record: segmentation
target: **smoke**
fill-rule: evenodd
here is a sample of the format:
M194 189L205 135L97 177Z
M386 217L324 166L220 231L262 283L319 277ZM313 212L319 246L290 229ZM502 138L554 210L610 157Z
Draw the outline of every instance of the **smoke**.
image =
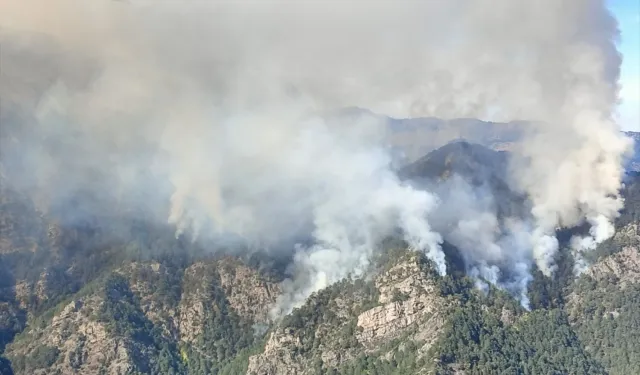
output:
M571 248L573 256L575 260L574 273L578 275L585 271L588 265L586 260L584 257L584 253L595 249L598 244L613 236L615 232L615 228L608 218L602 215L600 215L594 218L587 218L591 226L589 233L590 236L575 236L571 238Z
M616 21L606 10L604 4L598 1L576 2L563 1L557 5L558 9L572 15L560 23L562 33L558 35L565 47L544 57L545 63L536 74L544 93L540 98L543 121L523 146L522 155L527 161L519 165L518 180L534 204L532 213L536 220L534 255L539 268L547 275L554 271L553 258L558 248L558 242L552 235L557 227L572 227L586 220L592 225L591 237L583 240L592 243L582 249L592 248L613 234L612 222L624 204L619 194L624 173L622 167L624 157L630 152L631 140L622 135L612 116L617 99L620 58L615 45L618 34Z
M469 276L476 278L478 287L485 291L488 283L504 289L521 300L522 305L528 308L527 285L531 278L530 269L534 261L531 250L532 232L527 212L527 206L509 191L499 191L491 183L501 171L495 170L493 175L485 175L481 184L472 185L462 176L456 174L444 182L429 187L441 199L441 203L429 216L434 230L442 234L444 240L456 247L459 251ZM484 173L476 169L474 176Z
M459 218L456 229L445 234L462 247L478 249L466 256L470 268L486 279L521 289L533 260L547 274L553 271L553 258L557 248L554 229L590 220L593 242L601 241L600 228L606 228L623 204L619 196L622 158L630 146L613 121L620 58L614 45L618 27L601 0L546 0L540 1L482 0L366 2L351 0L329 7L318 1L196 2L0 0L1 78L3 124L16 136L3 137L3 167L16 185L51 207L82 191L91 191L99 209L131 207L176 226L178 235L185 233L198 240L241 237L263 252L292 254L293 261L280 308L287 310L313 291L366 268L379 240L399 228L411 246L426 252L444 274L441 234L435 211ZM383 124L366 118L355 120L325 119L327 111L352 105L397 117L436 116L445 118L468 117L496 120L537 119L511 167L514 185L531 199L532 228L526 222L500 223L493 210L481 205L468 212L439 205L434 194L402 184L391 171ZM510 270L512 275L497 281L494 265Z

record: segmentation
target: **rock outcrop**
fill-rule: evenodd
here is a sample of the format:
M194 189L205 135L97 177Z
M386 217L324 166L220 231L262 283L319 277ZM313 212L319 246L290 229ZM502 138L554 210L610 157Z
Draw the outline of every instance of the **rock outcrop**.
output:
M42 374L97 374L122 375L130 373L135 367L132 361L129 348L130 344L123 339L110 335L103 323L91 318L94 311L99 308L102 302L98 297L78 299L71 302L45 326L29 329L20 340L10 346L9 353L15 371L19 373Z
M225 294L230 305L236 312L240 316L246 319L262 323L267 322L269 309L275 302L277 297L281 292L280 284L261 275L258 271L240 263L232 258L226 258L219 262L217 268L222 288L225 290Z
M423 272L417 254L412 256L396 265L377 277L375 283L380 293L379 302L384 304L364 312L358 316L357 325L360 329L357 338L367 348L374 349L379 341L392 339L402 335L405 329L415 324L418 332L422 332L422 337L427 336L424 331L438 331L441 327L438 319L429 319L446 309L447 302L436 290L435 281Z
M268 309L274 303L279 290L278 284L237 260L197 261L181 273L158 262L132 262L114 272L123 277L134 296L131 307L144 314L143 321L130 324L142 324L147 331L130 334L124 334L102 318L105 293L110 292L102 287L92 287L58 308L48 317L31 324L21 336L8 346L6 354L11 360L16 374L78 374L95 375L99 374L120 375L135 373L147 373L152 363L157 363L159 356L159 345L179 345L193 350L203 356L208 357L200 336L208 329L221 329L211 323L226 324L227 314L235 314L240 321L234 323L250 328L253 323L265 323ZM17 301L23 301L24 308L34 297L45 302L49 297L48 290L53 286L51 275L45 271L35 283L19 283L14 289ZM7 322L15 324L10 318L17 315L20 306L0 302L0 317L7 315ZM131 314L127 311L114 311L113 319L119 319L126 326L131 315L118 318L118 314ZM150 341L143 335L154 334L159 331L161 336ZM190 358L184 357L185 364Z
M424 259L418 253L408 253L390 268L377 276L374 281L376 306L366 308L364 295L349 294L347 285L336 285L310 300L302 309L312 315L322 315L299 324L302 328L289 328L292 322L286 319L270 334L263 352L250 358L247 375L300 375L313 374L319 367L325 371L336 369L363 354L384 356L389 354L379 352L381 345L402 337L404 342L411 341L417 345L420 355L424 355L443 328L448 304L447 299L438 292L432 275L425 271ZM324 301L327 296L331 298L320 306L315 306L316 300ZM322 322L327 317L333 317L330 324ZM318 339L309 344L309 335ZM355 319L348 312L356 313ZM299 334L304 329L304 335Z
M626 246L622 251L605 258L593 265L584 273L598 281L608 278L613 278L622 287L629 283L640 283L640 252L637 247Z
M275 331L270 335L263 352L259 355L250 357L247 375L292 375L303 374L306 366L306 359L297 354L299 348L302 344L300 339L294 336L292 332L286 329L281 329Z
M210 312L214 310L216 299L223 298L232 310L241 318L254 323L266 323L269 309L275 302L276 297L280 294L279 284L261 275L258 271L247 266L236 260L226 258L216 262L198 262L192 265L185 270L182 283L183 291L178 308L178 328L180 340L184 342L194 342L201 332Z

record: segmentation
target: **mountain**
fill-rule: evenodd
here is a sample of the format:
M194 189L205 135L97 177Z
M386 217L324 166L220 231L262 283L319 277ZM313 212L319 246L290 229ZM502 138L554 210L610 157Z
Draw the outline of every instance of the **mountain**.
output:
M505 180L508 157L507 152L497 152L477 144L464 141L452 141L399 170L399 177L407 179L415 179L424 178L428 179L439 178L445 178L455 173L466 178L475 185L487 182L495 183Z
M513 151L524 138L526 129L531 126L530 122L524 121L496 122L467 118L444 119L432 117L400 119L377 114L365 109L357 108L347 108L332 114L336 117L354 119L364 119L382 124L386 130L387 136L396 154L405 163L412 163L426 154L449 143L462 140L483 146L496 151ZM627 162L627 169L631 171L640 171L640 132L625 131L624 133L634 140L634 151L632 157Z
M410 251L402 241L388 239L365 278L344 280L312 294L303 305L274 323L269 317L269 308L282 292L283 272L255 256L216 256L201 245L175 237L166 225L152 224L123 215L116 227L116 210L108 216L78 221L60 220L56 211L42 212L26 194L12 190L0 174L0 322L1 374L216 374L225 375L380 374L640 374L640 329L637 305L640 301L639 248L640 178L631 174L623 191L627 204L616 224L617 234L593 252L593 265L577 281L560 271L550 280L536 272L528 290L532 309L528 311L508 293L491 287L483 293L462 271L439 277L433 264L423 254ZM397 171L401 178L419 185L447 186L447 182L459 177L471 185L484 186L507 203L500 212L522 209L525 200L509 188L505 170L509 155L471 142L453 141ZM454 246L444 243L450 270L459 262ZM558 260L559 269L571 269L572 261L563 248Z
M501 224L505 224L503 219L510 217L526 217L530 208L524 195L514 191L508 176L509 160L510 156L508 152L502 151L496 151L477 144L459 140L454 140L413 162L400 168L397 173L400 178L422 188L435 192L444 203L445 212L449 204L459 199L457 195L461 189L468 194L475 195L477 199L491 197L493 207ZM447 229L437 228L442 232Z

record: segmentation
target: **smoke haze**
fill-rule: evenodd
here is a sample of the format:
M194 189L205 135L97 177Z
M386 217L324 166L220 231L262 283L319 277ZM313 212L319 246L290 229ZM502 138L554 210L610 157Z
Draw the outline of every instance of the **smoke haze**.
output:
M553 259L558 246L554 230L588 221L592 226L591 237L574 240L576 255L611 235L610 226L623 204L619 196L623 159L630 145L613 120L620 61L615 45L617 25L600 0L563 0L343 1L330 6L318 1L199 2L0 0L0 15L2 122L13 135L3 138L3 173L19 188L32 194L47 210L81 191L92 191L102 204L136 208L197 240L241 237L263 252L290 252L294 258L279 309L288 310L314 291L351 274L363 273L379 241L399 229L409 245L426 253L444 275L443 236L462 249L471 274L522 292L534 261L546 275L554 271ZM327 120L325 113L349 105L397 117L467 117L498 120L535 120L509 168L512 187L530 198L531 210L525 215L500 224L492 196L480 201L469 199L480 194L467 186L456 187L451 199L404 184L392 172L384 127L373 118ZM498 275L507 272L511 278L500 281Z

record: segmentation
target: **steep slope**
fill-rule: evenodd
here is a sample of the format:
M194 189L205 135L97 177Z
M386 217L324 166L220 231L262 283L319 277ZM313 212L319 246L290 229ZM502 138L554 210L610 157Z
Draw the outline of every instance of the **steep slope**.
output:
M6 355L11 360L15 374L46 374L56 372L62 374L140 373L163 374L203 374L220 371L257 340L253 325L266 323L266 312L278 293L278 284L237 261L225 259L217 261L197 262L183 270L155 262L145 263L132 263L111 273L107 278L86 287L32 323L7 349Z
M343 282L320 292L279 324L270 335L263 353L250 358L248 375L298 374L463 374L509 373L530 374L553 373L590 374L605 374L603 367L590 356L569 325L566 315L560 310L525 312L514 299L495 289L485 296L474 289L472 280L437 276L426 259L421 254L399 251L401 255L390 261L388 268L380 273L373 281L375 288L364 295L359 295L351 289L358 284ZM379 305L365 309L361 301Z
M93 283L36 319L7 347L6 355L11 361L15 374L99 374L103 373L194 374L358 374L364 371L376 371L380 374L407 374L484 373L510 369L525 374L535 374L553 369L561 373L603 373L577 339L563 314L557 310L526 313L512 297L494 290L485 296L474 288L472 280L456 277L439 277L424 255L399 248L381 257L373 280L345 280L315 294L301 307L270 328L264 337L262 329L271 326L265 315L278 293L278 283L243 263L229 258L195 263L182 269L158 262L136 262L120 268Z
M405 166L398 171L399 178L412 181L412 183L438 193L439 197L446 202L453 190L464 188L461 182L480 196L491 197L499 218L514 216L525 217L528 213L528 207L525 197L515 192L510 186L507 172L509 156L507 152L492 150L478 144L469 143L465 141L453 141L433 151L412 163Z
M638 203L640 199L640 179L633 175L627 179L623 194L626 201L625 208L616 224L616 233L613 238L600 245L593 255L594 264L584 273L571 289L566 308L572 324L589 351L604 364L611 375L640 373L640 312L638 308L640 301L640 234L638 218L640 214Z
M399 171L399 176L403 178L431 178L446 179L454 173L460 174L476 184L491 181L497 183L506 179L507 157L506 152L497 152L480 145L462 141L453 141L429 153L411 164L404 167Z
M297 309L278 324L267 340L264 353L251 357L247 375L282 374L314 374L334 371L364 356L380 357L392 354L399 344L412 345L419 351L418 357L424 356L442 328L451 302L441 294L432 269L424 257L415 253L402 253L399 259L393 262L371 282L358 281L354 282L345 281L332 286L312 296L303 307Z
M637 183L631 178L625 189L627 206L617 225L619 233L595 252L597 262L575 283L562 284L557 278L531 284L531 293L550 293L546 288L556 288L559 297L551 303L532 297L534 311L525 311L514 298L494 288L483 294L464 273L456 248L445 242L450 275L440 278L425 255L409 251L401 241L390 241L365 279L344 280L312 295L305 304L280 320L271 321L267 313L281 291L278 277L264 272L259 261L237 257L221 257L203 247L174 238L172 231L125 216L117 226L111 218L85 223L56 222L52 213L40 213L27 198L7 188L2 195L2 229L0 325L4 357L11 361L11 373L5 361L0 362L0 374L189 374L250 375L365 374L479 374L512 373L626 374L637 372L638 334L636 307L638 300L638 218L635 208ZM456 178L487 189L507 202L500 212L523 210L523 198L512 192L503 176L508 155L464 142L453 142L399 171L402 178L445 186Z
M640 252L637 247L625 247L622 251L604 258L589 269L574 286L567 304L567 310L574 328L591 353L606 366L611 375L640 373L640 312L638 308L640 301Z
M612 238L602 243L588 256L593 264L574 282L572 278L561 290L562 298L560 305L567 313L569 321L588 351L595 358L603 364L610 375L640 373L640 327L638 323L640 319L637 307L640 302L640 233L638 220L640 213L640 180L636 174L629 174L622 192L625 199L625 207L616 221L616 233ZM540 289L540 284L533 283L532 290Z

